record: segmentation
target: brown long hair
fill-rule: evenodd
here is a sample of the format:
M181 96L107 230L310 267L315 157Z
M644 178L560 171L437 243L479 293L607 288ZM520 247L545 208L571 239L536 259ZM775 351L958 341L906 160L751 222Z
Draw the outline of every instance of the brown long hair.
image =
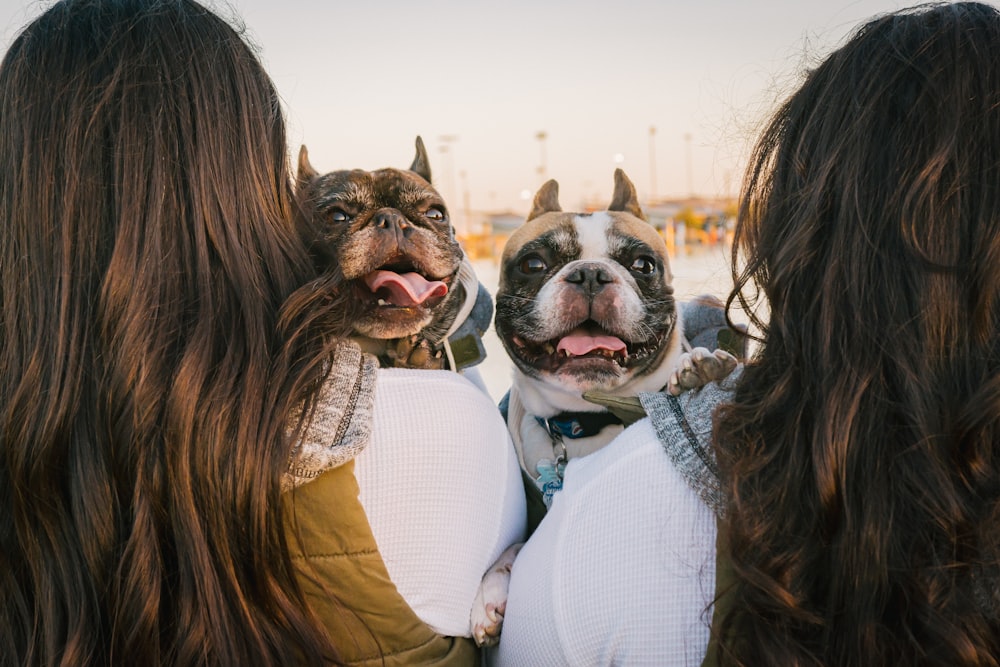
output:
M314 388L325 351L289 317L290 335L280 331L281 308L293 291L310 280L308 253L292 227L292 203L284 124L277 94L252 51L231 26L191 0L65 0L53 6L17 36L0 67L0 540L0 664L286 664L330 659L333 650L302 602L282 530L279 484L290 453L285 427L290 410Z
M1000 665L1000 211L1000 14L985 4L963 3L916 8L874 19L808 75L802 87L779 110L757 146L746 181L734 252L735 299L751 309L760 289L770 310L760 351L746 369L732 406L719 414L716 441L730 502L727 531L736 580L722 627L722 663L744 665Z

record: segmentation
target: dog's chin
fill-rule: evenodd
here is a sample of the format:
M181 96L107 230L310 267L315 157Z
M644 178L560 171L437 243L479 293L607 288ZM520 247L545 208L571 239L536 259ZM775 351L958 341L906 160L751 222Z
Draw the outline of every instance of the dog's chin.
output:
M376 306L364 313L354 325L356 333L369 338L386 340L406 337L417 334L425 328L433 319L433 312L427 309L418 307Z
M365 294L359 289L358 294L362 296L357 307L360 312L354 326L355 331L362 336L374 339L393 339L406 337L420 333L444 311L449 308L447 297L433 299L419 305L409 305L405 306L395 305L376 298L370 292Z
M614 361L599 358L581 357L566 360L553 371L549 372L532 369L542 380L565 389L582 392L595 389L610 390L625 384L634 376L635 372L627 370Z

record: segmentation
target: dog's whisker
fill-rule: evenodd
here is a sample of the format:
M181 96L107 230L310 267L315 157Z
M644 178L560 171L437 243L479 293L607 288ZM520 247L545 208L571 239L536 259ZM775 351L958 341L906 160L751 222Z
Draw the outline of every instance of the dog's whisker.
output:
M531 297L524 297L513 295L506 295L503 297L504 301L516 301L526 303L532 303L536 300Z

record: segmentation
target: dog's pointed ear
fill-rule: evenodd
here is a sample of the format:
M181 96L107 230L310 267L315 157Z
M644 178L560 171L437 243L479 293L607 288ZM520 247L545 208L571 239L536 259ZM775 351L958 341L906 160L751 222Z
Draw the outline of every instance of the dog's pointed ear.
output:
M562 210L558 200L558 183L553 179L544 183L534 197L532 208L526 220L526 222L547 212L558 212Z
M636 190L633 184L621 168L617 168L614 173L615 185L611 203L608 208L609 211L621 211L626 212L638 218L645 220L646 218L638 202Z
M418 135L416 138L416 155L409 169L423 178L429 183L431 183L431 170L429 165L429 161L422 138Z
M316 171L309 162L307 147L303 144L300 149L298 159L298 165L296 181L298 187L301 188L318 175Z

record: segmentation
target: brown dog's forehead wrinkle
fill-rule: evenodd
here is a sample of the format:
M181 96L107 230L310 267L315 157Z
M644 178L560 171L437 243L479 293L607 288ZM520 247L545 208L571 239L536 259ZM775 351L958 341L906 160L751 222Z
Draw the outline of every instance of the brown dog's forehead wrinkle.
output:
M438 194L425 180L408 171L387 168L372 172L371 177L373 188L373 196L377 203L385 205L395 203L402 207L417 206L428 202L444 206L444 202Z
M334 172L321 177L314 188L319 194L315 200L318 207L322 209L340 203L350 203L358 205L370 205L373 199L373 193L370 180L365 172L358 170L350 172Z
M410 184L426 190L432 187L430 183L420 176L409 170L402 170L390 167L387 167L370 172L373 180L380 181L384 181L398 184L403 183Z

